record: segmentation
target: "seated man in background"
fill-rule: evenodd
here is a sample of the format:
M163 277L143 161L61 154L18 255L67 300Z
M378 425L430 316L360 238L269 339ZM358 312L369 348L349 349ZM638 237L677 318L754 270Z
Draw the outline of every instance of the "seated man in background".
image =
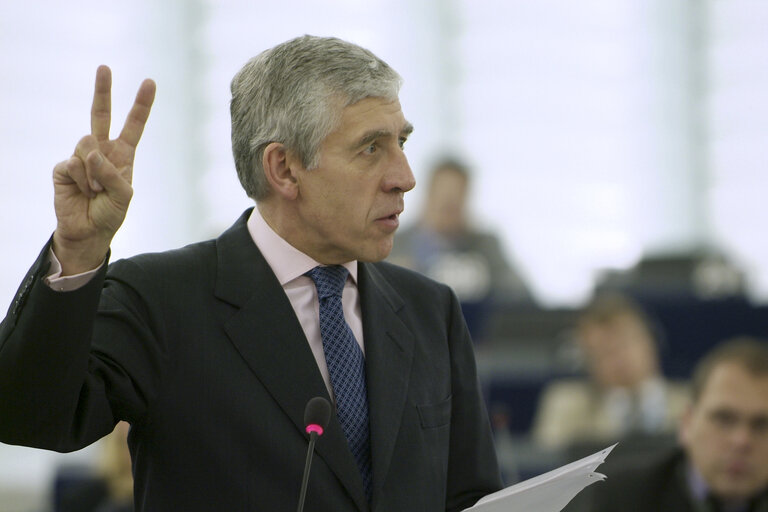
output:
M639 466L609 475L606 481L595 486L582 498L592 498L590 503L578 509L599 512L630 511L679 512L768 512L768 342L753 339L741 338L728 341L717 347L700 361L694 373L692 385L692 403L681 419L679 430L680 447L646 466ZM578 505L576 500L567 510Z
M397 232L388 261L412 269L450 286L457 295L473 336L477 338L480 334L485 311L494 303L529 303L533 300L526 284L510 263L502 248L500 241L494 234L477 229L470 221L467 206L471 181L470 171L467 165L456 159L448 157L438 161L432 168L428 181L424 207L417 223Z
M573 443L594 441L612 442L634 434L660 434L673 432L678 417L683 411L688 399L686 385L669 382L662 376L659 365L657 342L646 315L633 301L620 295L607 295L596 298L582 313L576 327L577 342L584 356L588 379L570 379L554 382L544 390L536 416L532 433L533 439L539 446L555 449L564 448Z

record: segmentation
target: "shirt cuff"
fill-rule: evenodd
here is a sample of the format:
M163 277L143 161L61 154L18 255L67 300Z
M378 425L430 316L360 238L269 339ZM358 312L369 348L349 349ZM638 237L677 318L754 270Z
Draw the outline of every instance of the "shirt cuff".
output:
M104 261L96 268L79 274L68 276L61 276L62 269L61 264L51 248L48 252L48 258L50 265L48 274L44 279L45 284L55 291L64 292L73 291L87 284L104 264Z

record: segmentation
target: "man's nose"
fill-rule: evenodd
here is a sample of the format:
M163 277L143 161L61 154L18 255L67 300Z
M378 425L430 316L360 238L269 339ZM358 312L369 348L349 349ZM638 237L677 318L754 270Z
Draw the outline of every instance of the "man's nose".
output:
M750 424L747 422L741 422L733 428L729 435L730 441L733 447L743 449L752 445L755 434L752 430Z
M385 191L398 191L407 192L415 187L416 181L405 154L401 149L394 156L384 182Z

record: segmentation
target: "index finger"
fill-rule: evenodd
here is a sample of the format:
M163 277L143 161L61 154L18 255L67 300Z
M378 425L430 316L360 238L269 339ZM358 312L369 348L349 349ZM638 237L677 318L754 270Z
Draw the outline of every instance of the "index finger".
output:
M125 142L132 147L136 147L140 139L149 116L150 111L154 100L156 89L156 84L152 79L147 79L142 82L133 105L127 116L125 124L120 134L119 139Z
M91 133L100 140L107 140L109 137L111 118L111 86L112 84L111 71L108 66L102 65L97 70L91 114Z

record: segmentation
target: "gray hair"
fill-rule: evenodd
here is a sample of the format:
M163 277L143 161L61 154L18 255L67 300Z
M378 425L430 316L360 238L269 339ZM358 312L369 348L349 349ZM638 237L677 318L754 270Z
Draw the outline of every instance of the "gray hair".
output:
M258 201L267 197L271 190L264 174L262 158L266 145L278 141L300 158L305 169L313 169L319 165L319 149L324 139L338 126L343 108L368 97L380 97L392 101L397 99L402 79L389 65L364 48L335 38L323 38L306 35L288 41L263 52L250 60L235 76L231 84L232 99L230 104L232 128L232 145L235 164L239 179L248 196Z

